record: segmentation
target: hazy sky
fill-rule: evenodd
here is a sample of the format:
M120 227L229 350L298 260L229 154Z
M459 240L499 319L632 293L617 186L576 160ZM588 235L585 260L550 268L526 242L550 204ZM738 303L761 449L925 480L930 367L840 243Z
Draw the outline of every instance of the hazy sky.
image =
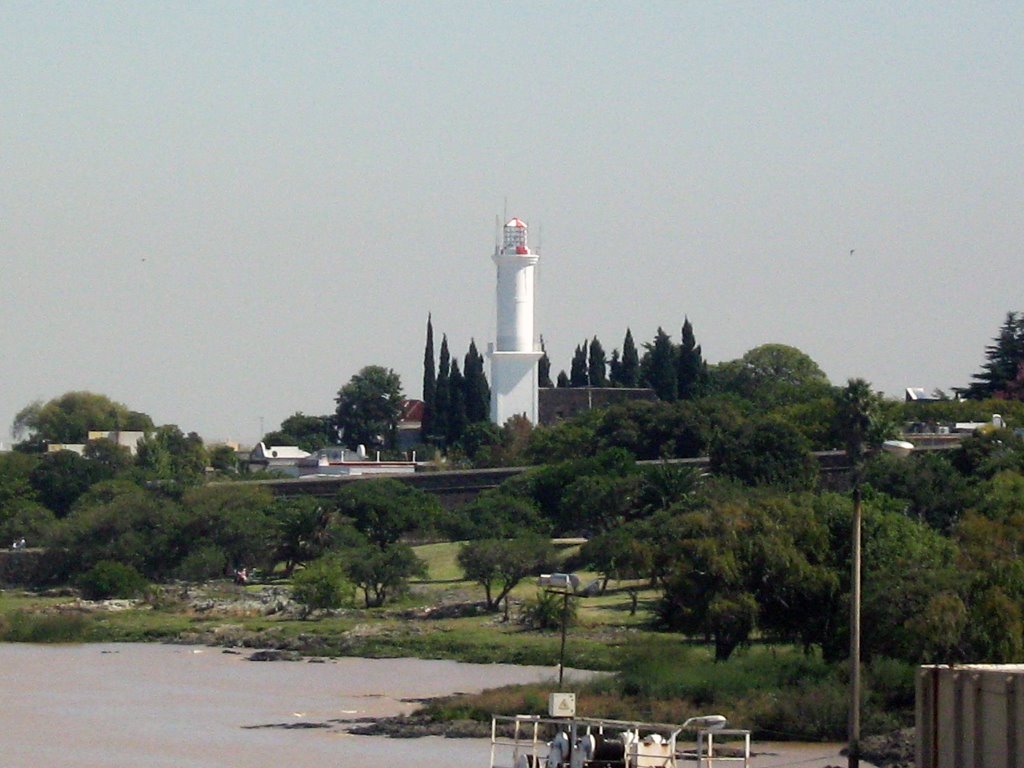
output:
M894 396L908 386L948 387L967 384L1008 310L1024 310L1024 4L971 2L287 3L5 2L0 10L0 440L20 407L76 388L97 391L206 438L252 440L294 412L331 413L338 388L368 363L395 368L411 396L419 396L426 314L461 357L473 336L483 349L495 330L493 245L496 213L524 217L541 252L537 318L556 372L568 367L574 346L596 333L610 354L629 326L640 343L662 326L676 339L687 314L709 362L728 361L767 341L795 345L814 358L834 382L861 375Z

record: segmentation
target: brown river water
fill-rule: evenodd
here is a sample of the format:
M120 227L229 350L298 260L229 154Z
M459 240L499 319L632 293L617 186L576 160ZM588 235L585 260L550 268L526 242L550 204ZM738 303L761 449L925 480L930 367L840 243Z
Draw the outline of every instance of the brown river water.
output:
M0 768L124 768L140 766L190 768L361 768L412 766L420 768L488 768L490 751L488 740L439 738L397 739L349 735L340 721L409 713L418 706L415 700L458 692L471 692L506 684L553 680L552 668L470 664L412 659L375 660L352 658L331 659L324 662L248 662L243 654L229 654L218 648L148 644L29 645L0 643ZM759 768L840 765L836 745L757 745L762 755L752 764ZM331 728L261 727L330 722Z

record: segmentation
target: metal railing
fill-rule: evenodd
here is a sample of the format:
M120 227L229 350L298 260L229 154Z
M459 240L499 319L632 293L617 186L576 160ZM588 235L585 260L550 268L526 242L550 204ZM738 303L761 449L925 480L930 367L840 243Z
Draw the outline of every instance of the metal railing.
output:
M494 715L492 719L491 735L490 768L539 768L550 765L588 768L677 768L683 760L697 759L699 768L712 768L723 763L742 763L743 768L750 768L750 731L738 729L699 729L697 734L694 752L681 751L679 736L683 728L673 724L577 717L561 718L522 715L512 716ZM592 753L594 744L616 740L622 743L621 757L613 760L599 759ZM566 736L560 742L567 751L559 751L552 757L552 745L560 732ZM730 741L737 745L722 750Z

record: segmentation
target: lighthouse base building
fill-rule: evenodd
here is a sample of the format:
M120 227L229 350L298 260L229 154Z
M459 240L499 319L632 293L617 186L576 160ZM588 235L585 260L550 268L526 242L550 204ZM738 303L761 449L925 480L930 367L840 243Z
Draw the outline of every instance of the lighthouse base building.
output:
M538 389L537 364L542 355L534 339L534 314L535 268L540 256L530 250L527 240L527 225L517 217L505 223L501 242L496 245L493 259L497 268L497 340L487 348L491 363L491 420L500 426L514 416L522 415L535 425L538 420Z
M491 386L491 421L500 426L516 415L523 415L534 425L538 420L538 387L537 364L542 355L542 352L502 352L494 350L492 345L490 350L492 379Z

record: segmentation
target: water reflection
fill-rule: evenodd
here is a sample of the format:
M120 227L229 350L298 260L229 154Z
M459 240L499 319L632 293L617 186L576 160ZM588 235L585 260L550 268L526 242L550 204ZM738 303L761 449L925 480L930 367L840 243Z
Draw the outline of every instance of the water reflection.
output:
M417 705L411 700L514 683L554 679L550 668L460 664L446 661L339 659L323 663L291 662L256 663L214 648L144 644L53 646L0 644L4 721L0 733L0 765L12 767L89 768L131 766L285 768L356 768L410 765L432 768L487 765L488 742L434 738L408 740L348 735L336 722L411 712ZM332 727L309 729L256 728L252 726L324 722Z

